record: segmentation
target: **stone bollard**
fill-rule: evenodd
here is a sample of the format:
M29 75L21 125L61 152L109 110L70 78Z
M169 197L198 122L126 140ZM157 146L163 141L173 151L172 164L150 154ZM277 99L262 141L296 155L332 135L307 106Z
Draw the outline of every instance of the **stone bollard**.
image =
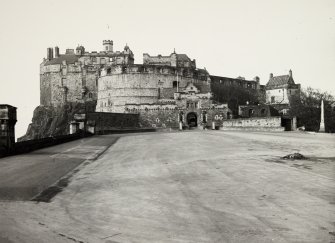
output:
M215 122L212 122L212 130L215 130Z

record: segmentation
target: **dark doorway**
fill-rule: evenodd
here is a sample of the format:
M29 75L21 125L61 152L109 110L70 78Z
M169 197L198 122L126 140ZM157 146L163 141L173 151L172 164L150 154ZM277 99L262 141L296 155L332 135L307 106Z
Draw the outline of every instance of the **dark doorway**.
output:
M249 109L249 117L252 117L253 115L253 111L254 113L253 109Z
M190 127L197 127L197 114L193 112L189 112L191 113L188 113L187 118L187 123L189 126Z
M285 127L285 131L292 131L292 119L288 118L286 118L282 117L281 120L281 126L284 127Z

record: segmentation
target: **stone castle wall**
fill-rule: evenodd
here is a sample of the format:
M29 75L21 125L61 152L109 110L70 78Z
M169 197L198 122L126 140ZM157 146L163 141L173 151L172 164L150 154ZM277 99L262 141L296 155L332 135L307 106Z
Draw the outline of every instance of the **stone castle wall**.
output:
M94 112L92 113L88 113L87 116L87 126L92 126L95 128L95 132L108 131L116 129L121 129L138 128L139 126L139 114L134 114L116 113Z
M40 101L41 105L46 105L46 106L63 104L67 102L79 102L83 100L83 88L85 92L84 96L85 101L91 101L97 99L97 86L98 72L96 67L90 67L72 64L64 65L58 64L53 65L41 66L40 83Z
M103 76L98 79L98 92L97 111L104 112L124 112L127 104L152 104L156 103L161 99L174 99L174 93L177 92L177 77L175 69L167 67L162 68L142 66L126 66L127 70L122 70L122 67L111 67L102 73ZM178 89L184 89L188 83L198 83L204 86L210 86L207 82L193 77L193 75L185 76L178 76Z
M223 129L228 128L271 128L275 129L277 128L280 130L284 130L281 125L281 117L257 117L253 118L243 118L228 120L223 120L222 125Z
M183 124L187 124L187 115L190 113L195 113L197 117L197 121L198 125L205 127L211 127L213 121L215 124L215 126L222 126L223 121L228 118L228 109L192 109L186 110L174 109L170 109L143 109L135 111L139 114L140 127L167 128L165 127L177 128L179 127L179 123L181 116ZM206 116L206 118L203 117Z

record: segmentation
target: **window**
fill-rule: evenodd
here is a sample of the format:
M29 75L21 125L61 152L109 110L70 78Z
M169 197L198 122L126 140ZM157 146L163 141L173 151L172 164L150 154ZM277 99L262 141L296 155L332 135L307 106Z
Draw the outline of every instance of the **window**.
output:
M173 88L177 88L178 81L177 83L177 81L173 81Z
M91 100L92 96L92 93L89 93L89 97Z
M275 96L272 96L271 99L271 103L275 103Z
M261 115L264 116L266 111L265 109L261 109Z

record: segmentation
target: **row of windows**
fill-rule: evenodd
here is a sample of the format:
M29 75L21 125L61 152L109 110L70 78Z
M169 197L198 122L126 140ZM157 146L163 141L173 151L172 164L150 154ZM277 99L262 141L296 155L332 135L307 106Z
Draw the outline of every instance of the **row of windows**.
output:
M186 104L186 108L199 108L199 102L187 102Z
M249 109L248 114L249 117L252 117L253 116L255 112L254 109ZM261 109L261 113L260 111L261 116L264 116L266 113L266 109Z
M228 80L230 81L219 80L220 85L221 84L223 83L225 85L238 85L242 87L250 88L254 89L256 88L256 84L251 83L247 83L240 81Z

